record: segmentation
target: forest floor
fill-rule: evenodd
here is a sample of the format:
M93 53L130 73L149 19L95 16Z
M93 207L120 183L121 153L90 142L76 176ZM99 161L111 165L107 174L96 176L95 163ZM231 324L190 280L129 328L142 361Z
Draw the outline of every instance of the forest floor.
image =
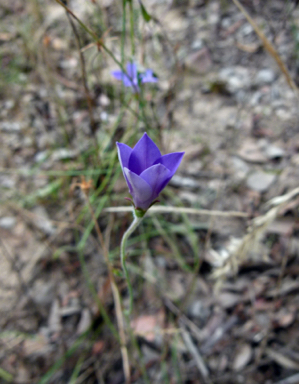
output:
M129 204L124 198L130 196L117 158L116 141L133 146L146 130L163 152L186 151L183 160L176 174L128 242L128 267L134 294L133 312L124 324L131 377L129 383L214 384L291 384L299 383L299 129L299 7L296 1L242 0L242 4L259 29L259 33L233 0L147 0L118 2L111 0L66 0L68 11L59 0L2 0L0 6L0 301L0 383L120 384L125 382L116 308L114 281L120 293L123 317L128 306L128 292L119 257L120 239L132 220ZM144 84L137 94L113 78L111 72L132 59L141 70L152 69L159 82ZM84 182L90 182L88 191L81 188ZM105 247L108 251L109 263L105 257Z

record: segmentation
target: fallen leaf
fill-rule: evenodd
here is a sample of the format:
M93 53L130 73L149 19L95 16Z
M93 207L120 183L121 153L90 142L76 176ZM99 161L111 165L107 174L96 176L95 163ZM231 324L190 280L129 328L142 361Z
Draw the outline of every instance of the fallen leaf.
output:
M136 335L144 337L146 340L151 342L155 340L155 336L158 330L160 333L164 322L165 313L163 312L165 311L161 311L154 315L142 315L131 321L131 326L133 330Z
M101 353L103 350L105 346L105 342L103 340L100 340L96 341L93 345L92 349L92 353L93 355L97 355Z
M293 312L286 310L288 309L282 308L280 311L275 314L274 320L278 327L280 327L285 328L289 326L294 322L295 318L295 311Z
M27 357L30 355L40 355L48 353L50 349L50 345L49 347L46 337L41 334L39 334L35 337L31 338L26 338L23 343L23 348L24 352Z
M276 220L269 225L266 232L280 235L285 236L290 236L292 233L294 228L295 222L296 221L292 218L288 218L286 219L280 219Z
M155 316L149 315L145 315L139 317L131 322L131 326L134 331L135 334L139 336L143 336L146 340L150 341L154 341L155 337L155 331L157 324L157 320Z
M245 343L238 346L236 351L236 355L233 362L232 366L234 371L240 371L248 364L252 357L252 349L250 345L246 343Z
M226 309L234 307L237 304L242 301L242 297L241 295L229 292L222 292L218 295L217 300L220 306Z
M88 308L84 308L86 309L83 309L79 323L77 327L77 334L80 335L89 329L90 325L91 327L92 319L91 314Z
M271 358L278 364L283 367L287 369L294 369L298 370L299 368L299 364L296 362L292 360L284 354L281 353L269 348L268 347L265 351L266 355L267 355Z

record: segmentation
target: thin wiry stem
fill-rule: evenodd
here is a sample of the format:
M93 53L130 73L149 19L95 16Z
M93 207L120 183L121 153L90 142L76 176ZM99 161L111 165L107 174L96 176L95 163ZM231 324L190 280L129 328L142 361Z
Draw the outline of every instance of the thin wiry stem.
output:
M129 1L130 13L130 31L131 45L131 49L132 57L136 56L135 55L135 41L134 24L134 14L133 1L131 1L130 3Z
M126 1L123 0L122 9L122 26L121 45L121 63L124 68L125 58L125 48L126 30Z
M133 291L129 276L128 270L126 264L126 243L129 237L139 225L143 218L137 217L134 213L134 219L130 226L124 234L121 241L120 252L121 262L122 266L125 276L125 278L127 282L129 294L129 307L128 314L129 316L132 312L133 304Z
M114 277L113 273L112 266L109 259L109 252L107 248L100 228L91 206L87 192L83 189L85 193L87 205L94 223L97 234L103 250L105 261L107 265L109 277L115 304L116 315L119 332L119 334L121 341L121 352L122 356L124 373L127 384L131 381L130 379L131 375L130 370L130 366L128 352L126 344L126 340L124 328L124 323L121 306L121 301L120 296Z
M81 50L81 46L80 39L76 26L69 13L66 10L66 14L74 34L78 50L80 61L81 70L82 78L83 85L88 108L90 123L91 130L92 134L95 134L96 128L96 124L93 113L93 104L92 99L89 88L88 87L86 69L85 61L84 56ZM98 145L96 142L96 147L98 147Z
M64 3L60 0L54 0L63 7L79 24L94 40L97 45L102 48L106 53L110 55L110 56L113 60L128 77L128 74L122 63L118 60L112 52L112 51L107 48L102 39L98 37L96 33L82 22Z

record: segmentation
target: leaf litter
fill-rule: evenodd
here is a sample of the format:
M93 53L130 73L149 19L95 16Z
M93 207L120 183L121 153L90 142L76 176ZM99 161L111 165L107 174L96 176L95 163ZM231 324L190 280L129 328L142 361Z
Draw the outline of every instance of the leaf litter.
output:
M145 368L152 382L162 383L163 363L171 383L294 383L298 381L298 260L298 101L270 56L264 50L254 31L237 9L230 3L225 10L219 1L161 2L146 0L141 3L150 15L166 14L160 31L153 17L144 28L149 53L145 67L153 68L161 83L153 100L162 126L163 152L186 150L185 163L171 186L188 207L222 211L241 211L249 214L249 218L196 216L187 215L198 246L197 254L183 231L173 232L166 242L164 236L149 238L149 253L139 249L140 262L134 255L132 265L142 266L145 258L150 258L151 269L133 271L136 302L132 328L147 362ZM6 83L2 88L0 162L1 209L0 216L0 276L1 318L0 377L8 382L38 382L67 353L66 361L60 364L47 382L63 383L70 380L80 358L86 353L97 357L99 365L86 359L80 370L81 382L123 383L119 347L96 304L99 299L113 320L114 308L106 268L92 231L83 249L77 250L75 243L86 230L73 219L80 215L83 199L75 196L71 204L67 189L71 179L49 176L48 172L79 172L93 166L92 141L73 37L66 32L65 12L58 4L45 4L41 11L19 1L4 1L0 13L5 32L1 33L1 63ZM245 3L248 11L274 40L294 74L297 54L292 27L297 28L298 9L293 2L290 16L282 1ZM99 65L96 47L85 49L96 116L108 140L112 137L120 103L111 90L115 85L108 75L114 64L109 56ZM111 37L119 34L120 7L107 0L102 6ZM93 23L96 3L74 2L73 11L88 23ZM111 249L117 248L120 234L129 220L127 215L115 213L116 233L110 235ZM166 212L167 219L181 225L182 214ZM83 271L85 267L95 291L93 297L87 287ZM136 363L134 378L142 384L142 374ZM107 227L109 213L105 213L99 220L103 228ZM117 52L118 41L108 39L109 48ZM35 30L25 23L28 16L33 24L42 19ZM173 242L184 262L173 257ZM21 30L13 21L17 14L25 28ZM126 296L121 276L117 276L124 300ZM112 256L116 275L119 267L117 256ZM199 258L198 273L189 273ZM141 290L139 273L147 281ZM84 268L77 258L83 251ZM114 187L118 197L125 189ZM127 115L122 124L131 125ZM103 177L95 180L101 186ZM41 174L29 173L35 169Z

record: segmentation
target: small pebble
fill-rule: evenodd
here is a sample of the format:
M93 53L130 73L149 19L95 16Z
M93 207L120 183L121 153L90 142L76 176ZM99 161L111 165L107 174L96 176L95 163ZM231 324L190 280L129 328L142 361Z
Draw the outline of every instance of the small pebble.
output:
M11 229L15 226L16 222L16 218L14 217L4 217L0 218L0 227L4 229L10 230Z
M275 80L275 72L270 69L261 69L257 74L255 80L256 85L261 86L261 85L270 84Z
M246 182L247 187L258 192L264 192L268 190L268 189L276 179L276 175L274 174L267 173L260 171L251 174L248 178Z

